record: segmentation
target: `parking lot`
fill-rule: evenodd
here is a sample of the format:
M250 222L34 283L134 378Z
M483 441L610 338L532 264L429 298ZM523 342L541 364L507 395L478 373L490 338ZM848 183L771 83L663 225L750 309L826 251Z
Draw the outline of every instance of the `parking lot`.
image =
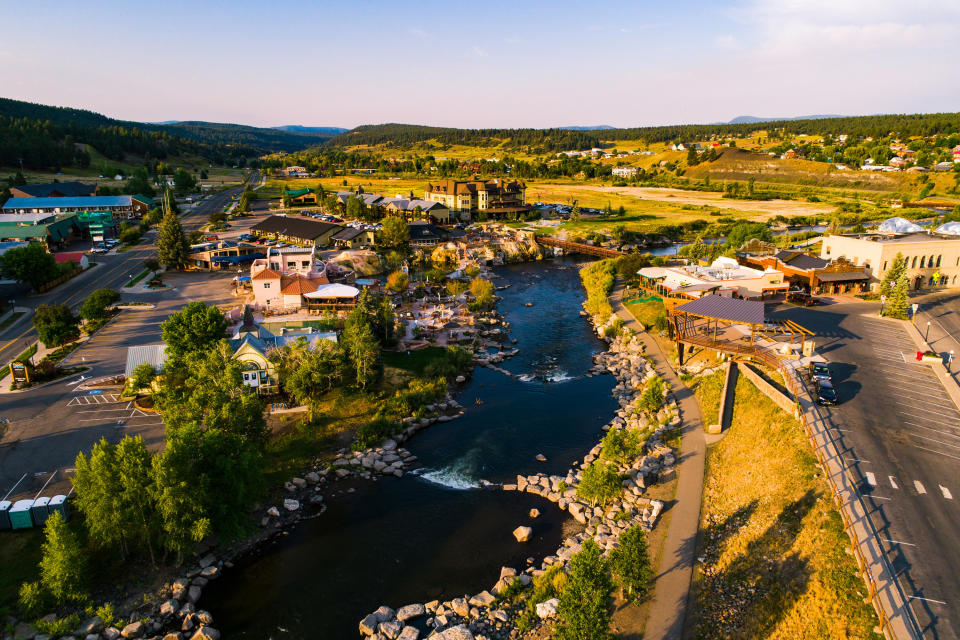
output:
M816 333L817 351L829 362L839 399L838 406L820 408L844 449L845 462L861 480L861 492L872 509L871 518L927 638L960 639L960 582L960 554L955 553L960 536L960 413L929 366L915 362L916 347L901 322L877 318L875 305L847 302L814 309L782 306L769 315L794 319Z

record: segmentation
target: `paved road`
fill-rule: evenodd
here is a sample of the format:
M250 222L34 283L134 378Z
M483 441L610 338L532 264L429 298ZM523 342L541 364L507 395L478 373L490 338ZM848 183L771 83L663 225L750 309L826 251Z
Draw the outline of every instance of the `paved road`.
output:
M159 447L163 440L162 422L158 416L140 411L127 402L122 402L110 391L96 392L76 391L77 376L44 387L1 396L2 415L10 421L9 428L0 441L0 496L4 495L25 473L27 478L17 489L17 494L39 490L48 473L57 469L70 469L78 451L87 451L103 437L115 442L125 435L142 435L150 446ZM126 347L160 341L160 324L169 314L182 306L194 293L168 290L154 293L136 295L136 300L155 303L157 308L125 311L66 360L67 365L83 364L91 368L84 375L88 378L117 374L125 369ZM123 292L122 285L143 270L143 260L153 255L154 247L146 243L116 256L107 256L103 264L57 288L54 292L31 299L32 306L47 302L64 302L74 307L96 288L115 288ZM203 225L211 212L224 206L231 197L240 191L239 187L212 197L183 218L183 227L188 232ZM14 357L37 338L32 328L21 323L16 328L20 335L8 340L0 351L7 358ZM230 291L217 277L203 275L199 281ZM66 475L60 474L55 486L66 490ZM205 284L198 287L197 293L203 298L210 287ZM182 276L185 285L189 286L190 276ZM123 293L126 299L134 294ZM229 273L219 279L229 279Z
M153 256L155 249L152 244L156 231L152 230L147 237L150 244L144 243L120 254L95 256L97 266L46 293L17 300L17 306L27 306L34 309L41 304L65 303L74 308L80 304L91 291L97 288L118 288L143 271L143 260ZM37 335L30 321L32 310L28 318L21 318L16 325L5 332L0 332L0 363L6 364L36 341ZM187 233L202 226L211 213L224 207L231 198L242 191L242 187L237 187L212 196L182 217L182 225ZM258 174L254 174L250 179L254 184Z
M860 489L872 511L871 516L927 638L960 639L960 555L957 551L960 513L960 414L936 377L927 367L912 360L917 349L901 322L877 318L875 303L843 302L812 310L783 306L768 314L774 317L790 317L817 333L817 351L831 363L841 404L823 411L836 439L845 447L845 459L862 481Z

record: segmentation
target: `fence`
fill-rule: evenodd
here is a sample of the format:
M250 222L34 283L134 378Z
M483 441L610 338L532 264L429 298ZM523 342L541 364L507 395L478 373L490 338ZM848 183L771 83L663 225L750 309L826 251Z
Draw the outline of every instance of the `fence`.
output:
M840 453L841 449L830 430L826 428L821 429L823 444L818 443L817 433L801 403L801 389L806 393L806 387L793 368L779 363L777 368L783 376L785 384L797 400L797 410L798 418L809 438L814 452L829 484L846 532L851 541L858 567L868 587L869 596L879 617L885 637L899 639L880 598L880 590L868 563L861 549L861 541L854 527L854 522L847 509L854 511L858 505L863 514L862 521L868 530L868 535L877 541L880 561L888 574L896 595L902 600L906 629L910 638L923 639L923 633L910 600L906 595L880 541L880 536L868 514L868 508L856 487L861 484L853 475L851 469L844 464ZM851 499L845 502L842 497L841 490L829 469L828 461L832 457L840 466L843 475L850 487ZM811 408L821 423L825 421L811 400ZM828 450L825 457L824 449Z

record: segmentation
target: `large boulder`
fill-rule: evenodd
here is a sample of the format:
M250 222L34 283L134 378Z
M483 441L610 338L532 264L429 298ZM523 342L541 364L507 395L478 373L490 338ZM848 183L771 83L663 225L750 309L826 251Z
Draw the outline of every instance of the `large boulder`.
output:
M91 634L99 634L105 627L104 623L99 616L95 616L82 623L78 629L78 633L84 636Z
M164 602L160 607L159 612L160 616L165 617L174 615L178 611L180 606L178 601L175 599L171 599Z
M371 613L362 619L359 624L359 630L362 635L372 635L376 632L380 622L380 620L376 613Z
M514 536L518 542L528 542L532 536L533 531L531 527L527 526L518 526L513 532Z
M416 627L412 626L407 626L403 628L400 634L397 638L397 640L418 640L420 633Z
M495 602L496 598L489 591L485 590L480 593L470 598L469 603L471 606L480 607L488 607Z
M221 634L216 628L205 625L199 627L192 637L192 640L220 640Z
M542 603L538 603L536 606L536 613L539 618L544 619L555 617L557 614L558 600L557 598L553 598Z
M292 499L284 499L283 504L284 509L291 512L299 510L300 506L299 501Z
M456 598L451 601L451 605L453 610L457 615L465 618L469 616L469 605L466 599L462 598Z
M121 632L121 637L129 639L134 638L138 638L144 634L144 625L140 620L129 624L124 627Z
M12 637L16 640L28 640L37 634L37 629L32 625L26 622L19 622L14 628Z
M378 628L378 632L390 640L396 640L402 629L403 625L404 624L396 620L391 620L389 621L381 622Z
M433 640L475 640L472 632L465 625L459 625L445 630L433 636Z
M426 610L423 604L413 604L398 608L396 616L398 620L405 622L409 620L426 614Z

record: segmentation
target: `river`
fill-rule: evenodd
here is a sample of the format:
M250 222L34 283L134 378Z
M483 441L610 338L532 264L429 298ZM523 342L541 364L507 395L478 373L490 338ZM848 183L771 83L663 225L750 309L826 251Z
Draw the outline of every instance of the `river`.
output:
M615 380L610 376L584 377L594 355L605 348L579 313L584 296L575 259L559 260L498 268L494 282L505 286L498 308L505 316L520 353L500 366L515 374L515 378L481 367L457 397L467 412L462 418L421 431L406 445L425 466L417 475L337 484L337 488L354 487L356 492L327 496L328 511L316 518L302 522L270 546L243 560L206 588L198 606L213 612L216 627L228 638L358 638L358 620L381 605L397 606L476 593L495 584L502 565L523 569L529 556L539 560L555 551L573 520L551 503L534 495L481 489L480 481L507 482L518 473L562 474L602 437L601 428L617 408L611 393ZM510 533L521 523L534 527L534 540L521 546ZM535 506L543 514L533 521L527 514ZM536 462L537 453L545 454L547 462Z

